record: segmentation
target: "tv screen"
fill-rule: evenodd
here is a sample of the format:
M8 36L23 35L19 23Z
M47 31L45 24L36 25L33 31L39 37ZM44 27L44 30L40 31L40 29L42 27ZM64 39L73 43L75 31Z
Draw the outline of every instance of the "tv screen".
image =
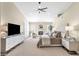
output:
M18 34L20 34L20 25L19 25L8 23L8 36Z

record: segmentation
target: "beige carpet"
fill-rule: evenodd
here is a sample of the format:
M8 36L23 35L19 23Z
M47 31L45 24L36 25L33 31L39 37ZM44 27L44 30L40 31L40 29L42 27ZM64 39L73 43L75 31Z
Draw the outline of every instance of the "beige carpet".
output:
M38 38L34 39L33 38L29 38L25 40L23 44L22 42L22 44L18 46L7 54L7 56L69 56L71 54L68 54L66 50L65 50L61 47L56 47L42 48L37 48L37 44L39 40Z

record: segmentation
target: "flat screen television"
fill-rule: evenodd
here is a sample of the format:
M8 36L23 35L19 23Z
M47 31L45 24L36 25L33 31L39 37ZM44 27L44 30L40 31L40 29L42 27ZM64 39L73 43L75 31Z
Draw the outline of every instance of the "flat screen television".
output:
M9 23L8 24L8 36L18 34L20 34L20 25Z

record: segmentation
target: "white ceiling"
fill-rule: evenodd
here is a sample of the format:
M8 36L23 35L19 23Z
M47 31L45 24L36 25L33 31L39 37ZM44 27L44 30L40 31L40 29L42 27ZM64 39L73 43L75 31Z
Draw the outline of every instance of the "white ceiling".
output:
M41 12L39 15L38 11L35 10L37 10L39 5L38 4L37 2L16 2L15 4L24 15L25 16L27 20L32 22L32 21L36 22L34 21L49 21L49 22L53 20L54 20L54 19L57 15L58 14L64 12L69 8L72 3L70 2L42 2L41 5L42 7L46 7L47 5L48 9L46 11L48 12Z

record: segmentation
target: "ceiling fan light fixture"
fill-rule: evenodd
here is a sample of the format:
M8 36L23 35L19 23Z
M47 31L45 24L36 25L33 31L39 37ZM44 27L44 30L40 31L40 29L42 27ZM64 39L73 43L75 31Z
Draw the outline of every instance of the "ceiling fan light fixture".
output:
M38 2L38 4L41 4L41 2Z
M37 10L39 13L42 12L46 12L46 9L49 9L47 7L43 7L41 6L41 2L38 2L39 5Z
M40 4L39 7L40 8L41 8Z

